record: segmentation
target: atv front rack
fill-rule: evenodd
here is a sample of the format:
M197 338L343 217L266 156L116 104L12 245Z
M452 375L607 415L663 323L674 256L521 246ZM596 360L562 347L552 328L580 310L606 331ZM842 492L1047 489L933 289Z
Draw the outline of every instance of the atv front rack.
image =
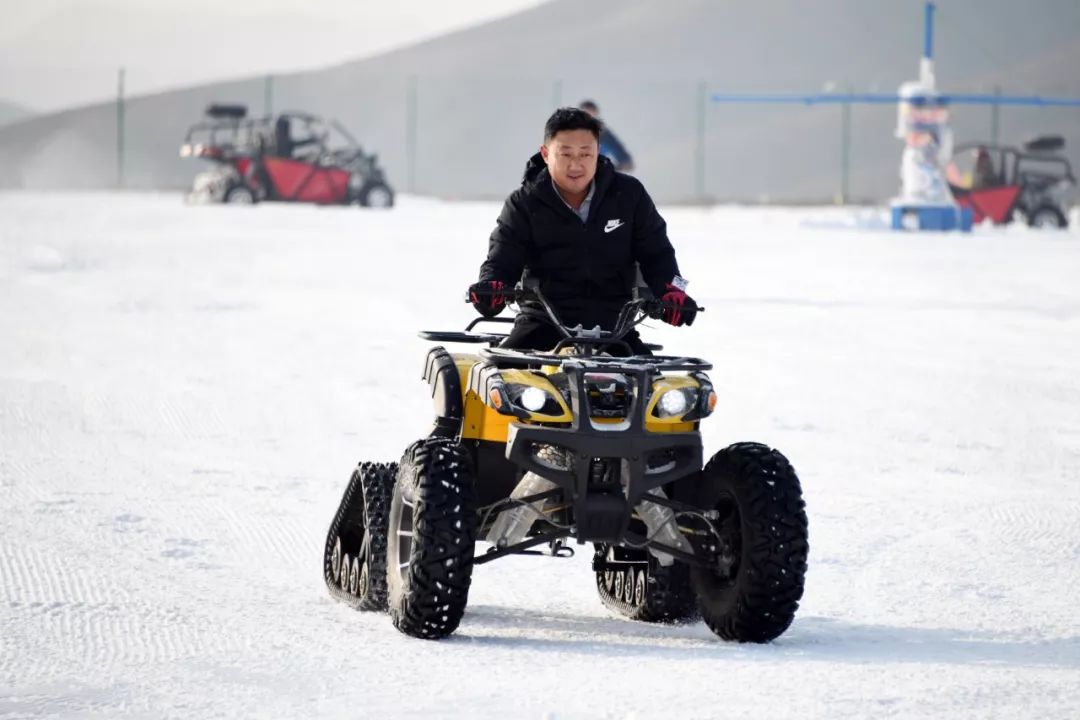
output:
M479 350L479 356L499 367L532 367L548 365L561 366L567 371L570 364L584 372L614 373L657 372L679 372L708 371L713 368L712 364L702 359L688 356L668 356L662 355L619 357L596 355L586 356L557 354L545 352L492 347Z
M497 333L478 333L472 332L475 327L481 323L511 324L515 323L515 318L477 317L468 324L463 332L455 331L419 331L418 336L422 339L438 342L447 342L480 344L484 343L495 346L502 342L508 335Z
M491 333L479 333L455 331L422 331L417 334L422 339L437 342L444 342L497 345L505 339L506 335Z

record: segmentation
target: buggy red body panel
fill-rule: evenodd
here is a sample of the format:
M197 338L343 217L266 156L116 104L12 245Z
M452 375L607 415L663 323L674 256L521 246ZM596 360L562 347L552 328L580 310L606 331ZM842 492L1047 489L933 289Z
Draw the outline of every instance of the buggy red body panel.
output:
M263 161L264 167L277 196L283 200L329 204L343 203L347 201L349 173L338 168L324 167L311 163L278 157L267 156Z
M1018 185L1012 185L968 191L959 191L955 188L957 203L961 206L973 210L973 221L978 224L989 218L994 224L1003 224L1009 221L1011 213L1015 207L1022 188Z

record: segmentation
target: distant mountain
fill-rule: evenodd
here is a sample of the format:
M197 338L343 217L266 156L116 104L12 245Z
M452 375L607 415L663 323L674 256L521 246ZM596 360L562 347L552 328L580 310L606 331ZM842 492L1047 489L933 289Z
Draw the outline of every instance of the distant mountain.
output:
M474 24L477 18L509 14L538 0L474 0L455 10L418 11L418 5L433 5L432 1L372 4L349 0L321 0L305 3L289 0L223 3L212 0L33 0L4 15L0 27L0 96L53 111L110 100L115 94L117 68L126 67L128 92L159 92L257 72L294 72L300 69L321 68L367 56Z
M922 1L870 2L863 0L774 0L754 4L729 0L553 0L534 9L392 52L327 69L277 77L273 87L274 107L303 109L339 118L364 144L378 151L398 189L451 197L500 197L517 183L526 158L538 147L543 121L554 106L592 97L636 158L639 174L664 202L697 198L699 90L803 92L837 89L889 92L916 75L922 43ZM1047 93L1080 96L1079 4L1073 0L940 0L936 41L939 85L950 91L990 91L996 84L1006 93ZM705 195L725 201L821 201L831 199L840 187L841 110L834 107L704 105ZM29 187L98 187L112 185L115 175L115 107L108 103L49 116L0 131L0 163L15 170L7 180ZM180 187L190 181L198 166L175 155L185 129L211 100L247 101L258 112L265 101L263 79L251 78L131 99L127 112L127 180L134 187ZM851 195L880 201L896 193L900 144L893 137L894 107L858 107L852 111ZM1002 109L999 118L1000 138L1012 142L1042 131L1065 135L1075 163L1080 167L1080 129L1075 110ZM989 107L959 107L953 112L958 141L989 139L992 117ZM415 129L416 152L409 154L410 131Z
M0 99L0 127L25 119L31 116L33 112L23 106Z

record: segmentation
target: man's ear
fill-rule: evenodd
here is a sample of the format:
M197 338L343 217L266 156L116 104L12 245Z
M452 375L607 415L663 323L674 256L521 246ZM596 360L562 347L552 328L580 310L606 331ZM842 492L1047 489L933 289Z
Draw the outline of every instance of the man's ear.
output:
M545 162L548 162L549 150L546 145L540 145L540 152Z

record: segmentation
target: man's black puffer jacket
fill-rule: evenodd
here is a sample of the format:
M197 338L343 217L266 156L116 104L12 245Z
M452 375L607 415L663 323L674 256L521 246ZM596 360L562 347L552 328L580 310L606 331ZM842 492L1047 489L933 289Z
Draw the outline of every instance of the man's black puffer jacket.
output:
M554 305L564 324L611 329L623 304L630 299L637 279L636 262L648 287L658 297L664 293L666 284L679 273L673 249L666 235L666 224L640 181L630 176L616 172L608 158L599 157L595 188L587 220L584 224L558 195L539 152L528 161L522 185L507 198L490 239L488 257L481 267L480 280L500 280L512 287L524 274L539 281L541 292ZM538 312L537 308L523 308L530 315Z

